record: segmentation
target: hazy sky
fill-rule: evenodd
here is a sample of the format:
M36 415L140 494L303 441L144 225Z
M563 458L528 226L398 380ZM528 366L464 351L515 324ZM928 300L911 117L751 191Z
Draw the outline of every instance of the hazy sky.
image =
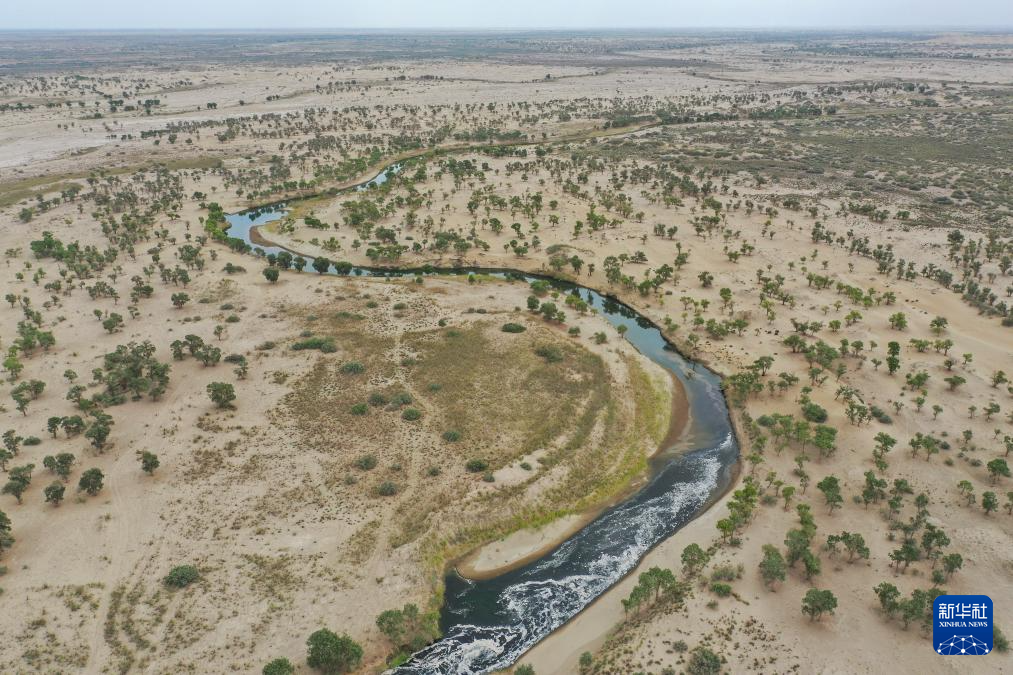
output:
M573 27L577 28L626 27L888 27L946 26L1013 27L1013 0L471 0L185 0L0 0L0 29L39 28L277 28Z

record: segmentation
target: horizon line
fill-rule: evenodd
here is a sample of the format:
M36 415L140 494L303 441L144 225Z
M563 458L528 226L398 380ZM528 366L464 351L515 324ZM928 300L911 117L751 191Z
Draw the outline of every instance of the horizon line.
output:
M262 26L216 26L164 27L142 26L98 27L66 27L60 26L0 27L0 33L33 32L127 32L150 31L178 32L197 31L224 32L251 31L273 33L298 32L338 32L343 31L362 32L463 31L498 32L521 31L599 31L604 32L627 31L659 32L672 31L746 31L750 30L773 31L805 30L820 31L861 30L879 31L886 30L916 31L915 30L979 31L1013 32L1013 23L993 26L972 24L882 24L857 25L853 24L828 25L812 24L786 25L778 24L760 25L645 26L641 25L619 26L357 26L329 26L325 27L305 26L272 27Z

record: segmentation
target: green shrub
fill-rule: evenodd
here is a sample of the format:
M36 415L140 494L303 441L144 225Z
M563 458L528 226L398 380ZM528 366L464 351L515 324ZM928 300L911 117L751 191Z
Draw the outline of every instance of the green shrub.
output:
M311 337L294 343L291 348L296 351L307 350L318 350L325 353L333 353L337 349L332 338L326 337Z
M397 494L399 490L398 485L391 481L384 481L377 487L377 494L381 496L393 496Z
M348 361L341 365L340 371L345 374L360 374L364 372L365 368L361 363L352 361Z
M471 459L466 464L466 469L468 472L475 473L483 472L487 470L489 465L487 461L483 459Z
M198 580L200 576L197 568L191 565L182 565L174 567L164 579L164 583L168 586L179 588L183 588Z
M409 421L416 421L422 418L422 413L418 410L414 408L407 408L402 414L402 419Z
M356 459L353 463L355 467L364 470L371 470L377 466L377 460L375 456L371 454L366 454Z
M357 403L351 407L350 411L353 415L360 416L366 415L368 411L368 405L365 403Z
M693 651L687 665L686 671L687 675L720 675L722 668L721 658L705 647L698 646Z
M452 430L443 433L442 437L445 441L450 442L456 442L460 440L461 436L459 432Z
M339 636L327 629L322 629L312 633L307 642L307 665L328 675L347 672L356 669L361 661L363 653L362 649L356 642L346 635Z
M804 418L809 421L815 423L822 423L826 421L828 416L826 410L817 404L808 401L802 408Z
M295 671L293 665L289 662L287 658L278 658L265 665L262 671L262 675L292 675Z
M525 331L526 327L520 324L516 323L507 323L502 326L502 332L513 333L521 333Z
M411 404L413 400L412 396L406 392L402 392L393 396L391 400L391 405L398 407L405 405Z
M558 362L563 360L563 355L561 351L558 347L547 345L543 345L536 348L535 353L546 360L547 362L552 363Z
M892 424L892 418L887 413L877 406L873 405L870 408L870 415L879 422L887 425Z
M375 392L370 395L368 400L369 404L375 407L380 407L387 404L387 399L382 393Z
M712 582L710 585L710 591L721 597L728 597L732 591L731 585L723 582Z

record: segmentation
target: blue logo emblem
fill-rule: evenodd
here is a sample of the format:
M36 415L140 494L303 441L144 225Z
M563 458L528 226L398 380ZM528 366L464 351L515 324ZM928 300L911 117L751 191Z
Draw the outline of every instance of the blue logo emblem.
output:
M936 652L941 655L985 655L992 651L993 645L993 604L991 599L984 595L941 595L934 600L933 645Z

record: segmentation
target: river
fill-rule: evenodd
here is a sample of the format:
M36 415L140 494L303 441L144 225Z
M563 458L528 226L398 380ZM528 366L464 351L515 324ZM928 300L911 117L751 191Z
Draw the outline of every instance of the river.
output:
M510 666L536 643L567 622L637 566L646 553L698 515L728 486L739 452L720 385L719 376L679 355L654 324L627 305L588 288L564 281L548 279L561 292L578 294L613 326L627 326L626 338L644 355L675 375L684 384L690 409L689 426L677 447L664 448L652 458L648 483L626 499L602 513L559 546L535 561L490 579L471 581L451 571L446 578L445 602L439 618L443 637L412 656L410 660L392 671L398 675L487 673ZM282 247L258 244L250 238L254 227L280 218L287 212L284 203L228 215L229 234L269 254L282 252ZM478 272L528 282L546 277L505 269L403 270L357 267L350 274L360 276L389 276ZM384 183L399 167L395 165L353 189L360 190Z

